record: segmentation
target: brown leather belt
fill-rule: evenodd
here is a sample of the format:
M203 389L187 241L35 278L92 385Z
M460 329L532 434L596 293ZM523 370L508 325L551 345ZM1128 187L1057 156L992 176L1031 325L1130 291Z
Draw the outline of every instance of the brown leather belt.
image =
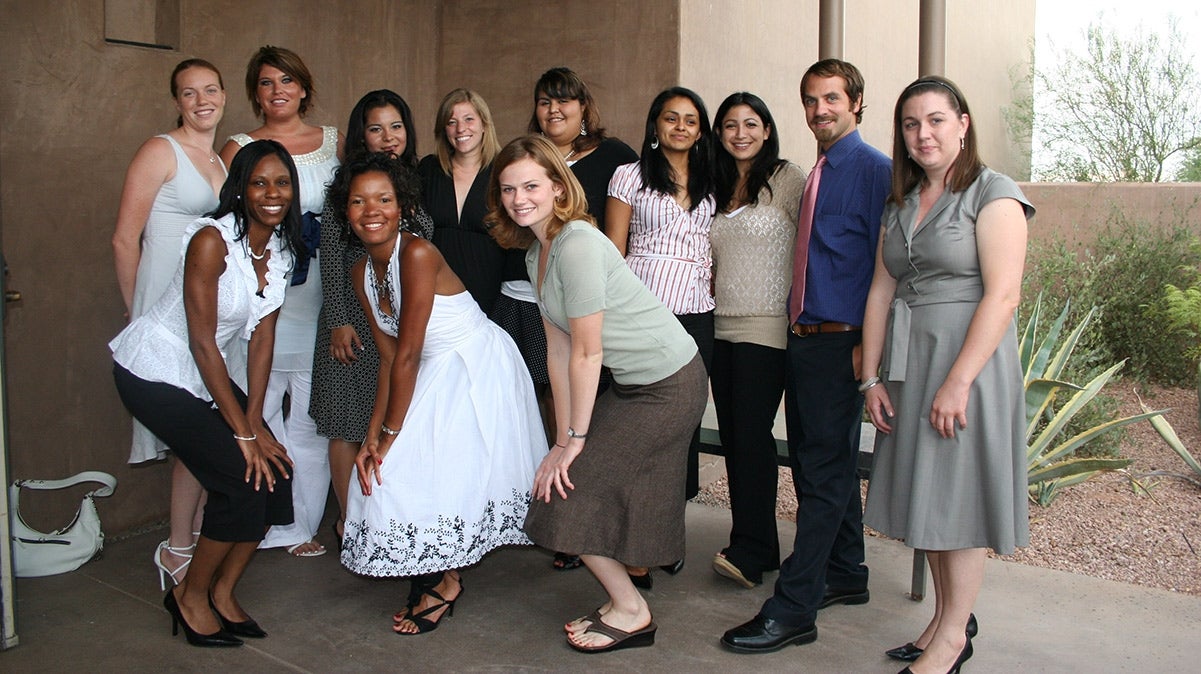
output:
M816 334L829 333L855 332L861 330L861 326L857 326L843 323L833 322L824 322L816 324L809 324L793 323L790 328L792 334L799 337L804 337Z

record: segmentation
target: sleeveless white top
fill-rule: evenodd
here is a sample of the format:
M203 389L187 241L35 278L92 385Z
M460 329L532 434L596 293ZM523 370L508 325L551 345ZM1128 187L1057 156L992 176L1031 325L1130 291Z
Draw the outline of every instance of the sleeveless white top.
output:
M205 401L212 401L189 348L187 318L184 305L184 266L180 265L179 269L161 298L144 314L136 319L109 343L115 361L136 376L147 381L166 383L183 389ZM189 227L183 238L184 252L195 233L205 227L215 227L226 242L225 270L218 279L216 342L223 357L228 361L231 347L240 339L248 339L262 318L281 306L284 298L286 272L291 268L292 255L280 247L280 237L271 235L266 248L270 253L266 275L267 284L260 295L258 291L258 278L245 240L235 241L234 214L229 214L218 220L200 218Z

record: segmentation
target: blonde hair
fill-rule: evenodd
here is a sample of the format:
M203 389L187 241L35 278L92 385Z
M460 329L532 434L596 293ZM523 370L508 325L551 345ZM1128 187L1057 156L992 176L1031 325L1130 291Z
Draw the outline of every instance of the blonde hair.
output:
M553 207L554 216L547 226L547 236L550 241L560 232L565 223L581 219L594 225L595 221L589 213L584 190L551 141L539 135L527 135L516 139L507 144L495 158L489 183L487 201L489 212L485 219L490 233L501 247L527 249L537 237L528 227L521 227L514 222L501 202L499 175L509 166L524 159L531 159L545 170L549 179L563 189L563 194L555 200Z
M472 106L479 116L484 129L481 149L483 166L490 164L500 150L490 109L482 97L475 92L464 88L457 88L448 93L441 101L436 118L434 129L437 156L442 169L447 176L451 173L450 159L454 152L452 143L446 135L446 129L455 105L466 102Z

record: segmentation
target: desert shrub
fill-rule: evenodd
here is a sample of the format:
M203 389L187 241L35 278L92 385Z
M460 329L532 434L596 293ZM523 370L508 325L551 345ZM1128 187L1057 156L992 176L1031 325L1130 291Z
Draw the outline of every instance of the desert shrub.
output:
M1099 315L1079 344L1073 375L1083 379L1104 363L1128 359L1126 375L1169 385L1191 384L1197 367L1190 351L1196 341L1169 319L1164 286L1191 287L1201 279L1201 242L1187 225L1158 228L1118 219L1103 227L1093 245L1075 250L1063 241L1032 245L1024 291L1027 299L1043 292L1045 302L1053 306L1071 298L1074 306L1069 322L1076 322L1091 306L1098 306Z

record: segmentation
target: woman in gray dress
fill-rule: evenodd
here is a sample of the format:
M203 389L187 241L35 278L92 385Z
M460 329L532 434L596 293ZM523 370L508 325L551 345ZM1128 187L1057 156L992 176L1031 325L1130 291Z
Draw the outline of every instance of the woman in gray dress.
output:
M953 82L937 77L924 77L904 89L895 107L892 193L884 214L875 271L863 325L863 373L872 375L860 385L871 420L879 432L864 523L929 555L935 587L935 613L917 640L889 652L890 657L913 661L913 672L955 672L972 653L969 622L982 581L986 547L1005 554L1028 542L1023 382L1018 356L1014 313L1019 303L1027 234L1026 219L1035 211L1011 179L987 169L978 157L974 130L966 101Z

